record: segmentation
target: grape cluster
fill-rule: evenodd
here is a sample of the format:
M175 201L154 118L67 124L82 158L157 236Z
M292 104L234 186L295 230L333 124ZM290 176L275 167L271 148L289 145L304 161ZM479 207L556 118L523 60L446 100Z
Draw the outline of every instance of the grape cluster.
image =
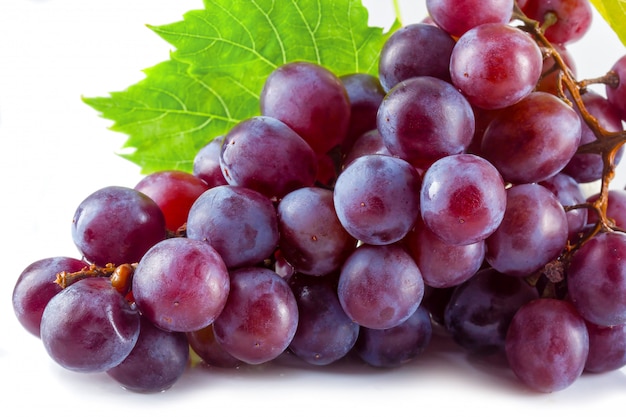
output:
M209 366L228 367L263 364L288 353L311 365L326 365L352 356L374 367L398 367L423 353L437 329L472 353L505 355L513 374L535 391L550 392L567 388L584 372L606 372L626 366L626 222L626 191L606 189L612 171L621 157L626 98L626 57L617 62L605 78L606 96L575 80L575 64L566 47L585 33L592 19L588 1L427 0L429 18L395 31L380 52L379 77L363 74L337 75L314 63L290 62L270 73L260 94L260 113L236 125L198 151L192 173L171 170L151 173L132 188L114 185L93 192L77 207L72 222L72 237L82 258L58 257L34 261L19 277L13 293L14 311L25 328L41 339L49 355L63 367L80 372L105 372L128 390L147 392L167 390L182 376L193 353ZM586 198L579 185L601 180L600 193Z

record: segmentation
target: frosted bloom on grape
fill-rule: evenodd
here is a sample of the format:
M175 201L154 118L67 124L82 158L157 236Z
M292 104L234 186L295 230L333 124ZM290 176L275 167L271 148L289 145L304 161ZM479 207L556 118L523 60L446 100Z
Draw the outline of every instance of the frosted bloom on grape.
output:
M450 65L450 71L453 84L466 96L472 105L486 109L495 109L507 107L519 101L533 91L541 75L543 59L540 49L532 38L521 30L505 24L488 23L473 28L460 37L453 50Z
M505 185L501 176L494 166L486 160L478 156L470 154L462 154L448 156L437 161L424 174L420 196L421 215L425 225L443 241L455 245L467 245L483 240L493 233L499 225L504 215L506 204Z

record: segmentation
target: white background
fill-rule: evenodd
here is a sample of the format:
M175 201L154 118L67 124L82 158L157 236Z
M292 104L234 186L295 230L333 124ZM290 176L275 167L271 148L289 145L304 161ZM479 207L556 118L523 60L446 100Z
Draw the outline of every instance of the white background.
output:
M65 416L121 413L160 416L252 412L255 416L276 415L392 415L435 413L443 416L454 410L473 415L547 413L566 411L611 415L626 404L626 375L624 370L598 376L586 376L564 391L548 395L532 393L521 386L505 368L488 365L466 356L449 343L436 343L420 359L397 370L383 371L357 366L303 369L289 363L237 371L191 369L169 392L142 396L124 391L104 375L76 374L60 368L48 358L39 340L22 330L12 311L11 295L16 278L27 265L38 259L56 255L79 256L70 238L70 222L76 206L90 193L106 185L134 186L140 178L138 167L115 155L127 137L109 130L110 123L80 101L82 96L95 97L123 89L144 77L140 71L168 58L170 47L144 25L177 22L187 10L203 7L201 0L1 0L0 13L0 217L3 233L0 254L0 317L3 326L0 335L0 397L3 409L15 417L40 412L62 411ZM571 46L581 79L602 75L626 50L597 15L588 38ZM363 1L370 8L373 25L388 26L393 18L392 0ZM426 14L423 0L401 2L405 23L419 20ZM612 185L621 188L624 184L622 172Z

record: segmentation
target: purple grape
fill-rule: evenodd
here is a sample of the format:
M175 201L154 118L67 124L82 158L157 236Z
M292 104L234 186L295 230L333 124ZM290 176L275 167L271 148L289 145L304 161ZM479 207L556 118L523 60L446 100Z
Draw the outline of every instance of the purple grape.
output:
M35 261L25 268L18 278L12 293L12 302L15 315L22 326L33 335L40 337L41 318L44 310L50 299L61 291L62 287L55 282L57 274L63 272L76 272L90 265L82 260L66 257L52 257Z
M123 387L132 391L145 393L165 391L180 379L187 367L189 358L189 347L185 334L176 332L169 332L156 327L146 318L142 316L139 336L134 348L126 358L118 365L110 369L106 373Z
M607 99L618 111L622 120L626 120L626 82L623 81L626 80L626 54L615 62L610 71L616 74L619 80L617 86L606 85L606 93Z
M498 109L507 107L521 100L533 91L541 75L543 59L541 52L535 41L527 34L519 29L502 23L485 23L467 31L458 39L451 56L450 70L452 82L467 98L473 106L488 109Z
M500 224L505 213L506 201L505 185L499 173L493 165L481 157L470 154L462 154L445 157L435 162L424 174L420 195L420 204L421 216L425 225L443 241L453 245L467 245L483 240L493 233Z
M131 188L116 186L109 186L96 191L80 203L74 215L72 222L72 239L81 253L89 262L102 266L111 263L118 265L126 263L135 263L156 243L166 238L165 218L160 208L154 201L144 194Z
M589 352L585 366L585 371L593 373L602 373L617 370L626 366L626 324L614 326L599 326L592 323L586 322L589 338Z
M520 6L523 12L530 18L542 23L546 20L546 15L550 13L554 14L556 18L555 22L547 27L545 31L545 35L548 40L557 44L566 44L574 42L582 38L590 28L592 20L592 9L589 1L585 0L524 0Z
M626 190L616 189L610 189L607 194L607 199L606 216L614 222L617 227L624 229L626 229ZM595 224L599 219L595 210L588 210L587 223L590 224ZM588 197L587 201L591 203L595 202L599 196L599 192Z
M487 238L486 243L487 247L486 260L493 268L505 274L521 277L535 273L548 263L558 257L565 247L568 235L568 227L567 218L563 207L555 195L543 186L536 184L522 184L507 189L507 198L506 209L503 220L497 230Z
M339 175L334 190L334 206L341 225L355 238L365 243L378 245L394 243L402 239L412 227L419 215L419 195L420 177L414 167L404 160L386 155L366 155L355 160Z
M452 294L444 311L444 322L446 328L457 344L472 352L489 353L504 351L506 334L512 318L519 308L534 299L538 298L538 291L519 278L505 275L490 268L482 270L469 280L457 287Z
M581 187L575 179L563 173L559 173L553 177L541 182L540 185L544 186L553 193L564 207L582 204L586 201ZM582 232L587 223L588 213L586 209L567 210L566 214L568 225L568 239L572 242L576 240L578 233Z
M226 185L227 183L222 172L220 164L220 156L224 137L220 136L215 138L207 144L198 150L194 158L193 165L193 174L207 183L209 189L219 185Z
M391 156L390 152L384 144L382 137L377 129L373 129L360 136L354 143L345 156L343 163L344 168L359 157L367 155L376 154L387 155Z
M412 315L419 306L424 294L424 284L422 276L415 262L405 249L399 243L381 246L367 245L359 246L348 258L341 269L337 292L341 305L348 316L361 326L376 329L387 329L398 325Z
M318 154L324 154L342 142L348 132L351 108L349 99L346 89L339 78L329 70L317 64L297 61L285 64L277 68L267 77L260 96L260 104L261 114L279 119L290 127L302 137L313 149ZM268 154L273 157L274 153L270 151Z
M231 291L224 310L213 324L217 342L231 355L247 364L261 364L275 359L287 349L295 334L299 316L297 303L294 295L287 282L273 271L259 267L248 267L231 271Z
M551 392L563 390L575 382L582 374L589 349L589 336L583 319L569 302L557 299L541 298L530 302L519 309L513 318L506 337L505 349L510 367L518 378L529 387L540 392Z
M326 275L339 269L345 259L356 247L357 242L342 226L335 211L333 200L333 191L316 187L306 187L294 191L286 195L277 206L279 237L279 246L283 257L299 273L318 276Z
M475 127L474 113L468 101L449 83L430 76L421 76L407 79L395 85L389 92L381 104L377 117L377 126L385 145L391 154L406 160L418 168L425 168L433 162L441 157L465 152L472 140Z
M455 42L451 36L439 27L423 23L415 23L403 27L392 33L383 46L380 53L379 66L380 81L385 91L389 91L398 83L413 77L424 76L431 76L446 81L450 81L449 68L450 58Z
M309 364L318 365L326 365L335 362L348 354L356 342L359 332L359 325L354 322L347 316L342 307L337 296L335 275L316 277L298 275L289 281L297 301L299 313L298 327L289 348L295 355Z
M355 142L360 136L369 131L376 128L376 115L379 107L386 93L377 77L364 73L354 73L341 76L340 79L347 92L351 108L350 113L350 121L348 131L340 146L345 153L350 150Z
M78 372L104 372L118 365L130 354L136 343L140 330L140 315L112 285L108 278L92 277L80 280L69 286L52 298L44 309L41 321L41 339L46 350L52 359L64 368Z
M220 165L224 176L230 185L245 187L259 192L272 199L279 199L289 192L301 187L314 185L317 176L318 162L312 148L293 130L280 120L265 116L259 116L241 121L226 134L222 147L220 158Z
M500 112L489 125L484 134L480 153L497 167L505 181L518 184L543 181L559 173L568 163L575 154L580 143L581 133L581 125L580 118L573 109L556 96L542 92L534 92L519 102Z
M572 257L567 272L567 285L569 297L572 303L580 313L587 321L600 326L614 326L626 324L626 265L623 260L626 255L626 234L622 232L608 232L595 235L576 251Z
M383 368L391 368L398 367L415 359L428 347L432 338L432 326L428 311L420 306L407 320L392 328L379 330L366 328L362 328L353 351L365 362L371 366Z
M482 24L489 23L498 23L505 24L509 22L512 16L514 0L426 0L426 6L428 11L435 24L453 36L459 37L469 30Z
M160 328L170 331L185 332L197 330L211 324L224 308L229 292L229 276L226 266L216 250L207 243L185 238L171 238L157 244L146 253L135 270L132 283L132 291L137 306L144 316Z
M228 268L256 265L272 255L278 243L279 236L276 211L272 202L269 198L256 191L238 186L223 185L215 187L202 194L191 207L187 222L187 238L198 240L208 243L217 250Z
M190 348L195 352L206 365L222 368L235 368L242 364L242 362L228 353L217 341L214 333L213 324L203 328L186 334Z

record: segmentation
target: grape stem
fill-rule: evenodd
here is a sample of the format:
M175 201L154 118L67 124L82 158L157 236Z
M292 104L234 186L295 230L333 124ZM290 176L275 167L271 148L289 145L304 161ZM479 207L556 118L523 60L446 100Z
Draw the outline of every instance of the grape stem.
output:
M564 101L578 109L582 118L592 131L597 139L593 142L582 145L578 148L577 153L592 153L601 155L603 163L603 168L600 191L596 200L575 205L565 207L566 211L575 210L591 210L597 213L598 220L595 225L573 244L568 242L563 252L557 261L561 265L556 270L566 271L573 253L600 232L621 231L615 226L615 222L607 216L609 186L615 175L615 158L620 147L626 143L626 131L609 132L602 127L594 116L589 113L583 101L582 96L590 84L603 84L614 87L619 84L619 78L616 73L610 71L601 77L585 80L577 81L560 54L546 37L544 33L548 26L555 23L558 18L554 13L548 13L543 24L526 16L515 2L513 18L522 22L521 29L532 35L541 49L553 57L555 64L555 69L559 71L557 86L559 95ZM552 285L565 279L565 273L555 275L555 264L551 264L542 271ZM536 276L529 277L528 282L537 282ZM567 88L568 96L563 87Z
M91 277L101 277L110 278L112 286L118 291L125 295L130 291L132 280L132 276L137 266L137 263L116 265L110 263L102 267L92 264L76 272L72 272L62 271L56 275L55 283L64 288L80 280Z

